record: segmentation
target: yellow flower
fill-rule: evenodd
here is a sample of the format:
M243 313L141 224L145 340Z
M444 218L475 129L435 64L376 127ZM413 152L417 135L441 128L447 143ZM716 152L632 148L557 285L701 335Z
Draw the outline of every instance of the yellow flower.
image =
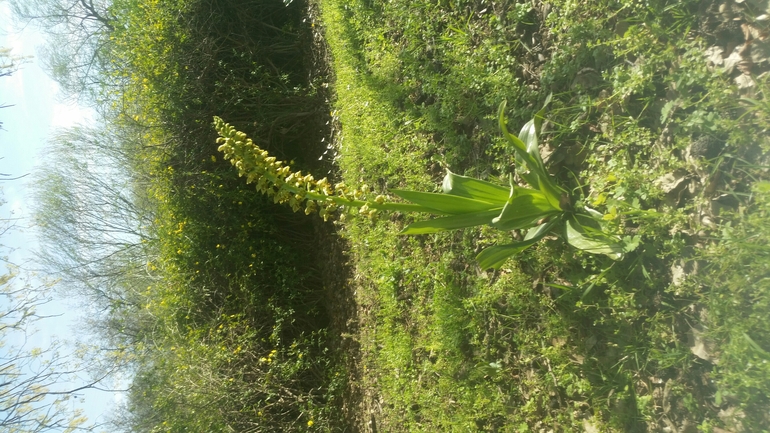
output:
M314 421L312 419L307 422L308 427L312 427L314 425Z

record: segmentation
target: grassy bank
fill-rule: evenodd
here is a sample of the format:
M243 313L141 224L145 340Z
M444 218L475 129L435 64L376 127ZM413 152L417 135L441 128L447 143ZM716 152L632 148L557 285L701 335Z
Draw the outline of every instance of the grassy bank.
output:
M318 274L319 258L312 252L318 241L313 226L285 208L278 208L239 180L217 152L210 123L214 115L225 117L266 143L280 158L297 159L301 167L318 167L326 109L313 74L310 27L302 22L306 8L300 1L288 8L279 2L186 1L181 20L172 14L180 5L161 5L133 11L141 16L139 22L158 22L144 31L130 28L119 40L127 47L144 46L147 53L136 53L134 48L122 52L133 74L133 81L148 87L129 86L120 98L136 96L137 119L162 134L164 141L144 151L145 159L138 170L149 170L157 215L155 222L157 256L147 265L158 272L159 283L147 288L145 306L156 319L153 346L141 358L130 400L133 428L159 428L163 431L300 431L309 427L335 429L338 368L334 366L326 329L330 320L325 308L323 281ZM152 44L141 45L142 39L154 39Z
M272 203L241 181L218 152L211 120L218 114L260 140L272 152L304 168L329 169L317 160L323 151L329 117L319 67L314 60L313 35L305 2L204 0L114 2L95 49L99 62L88 92L100 115L100 125L86 125L55 144L57 157L42 176L40 222L49 254L49 270L67 275L61 287L68 297L82 295L96 334L100 336L93 363L97 369L107 365L132 379L125 403L108 424L111 431L191 432L341 430L340 399L345 376L331 348L335 339L329 336L323 254L318 254L329 230ZM83 163L83 154L95 159Z
M554 177L569 189L573 205L593 207L624 231L642 238L640 246L620 261L578 252L556 238L550 238L495 271L480 269L473 259L481 248L520 236L484 228L444 234L397 236L410 217L395 215L376 225L361 220L342 225L355 266L360 352L354 375L361 396L358 420L365 431L671 431L764 431L770 428L766 407L770 382L767 372L767 249L760 234L767 223L767 149L766 61L757 51L752 70L729 68L722 57L710 55L757 39L739 28L765 29L750 7L735 7L728 18L709 2L588 2L513 3L503 2L368 2L321 1L322 23L333 57L337 96L334 114L342 126L337 143L339 172L348 184L370 184L379 192L398 187L435 192L446 169L504 184L514 169L513 153L501 136L495 117L500 102L508 100L509 128L515 131L553 94L541 147Z

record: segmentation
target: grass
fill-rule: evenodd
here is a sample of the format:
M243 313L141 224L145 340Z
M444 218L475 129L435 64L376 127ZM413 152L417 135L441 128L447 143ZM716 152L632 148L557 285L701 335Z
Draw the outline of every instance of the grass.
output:
M767 160L746 158L768 152L766 108L748 112L730 73L708 64L703 54L707 47L721 44L712 11L699 3L561 2L524 4L459 2L450 6L420 1L379 3L329 0L321 2L323 28L333 56L336 96L334 113L342 127L337 144L340 177L349 184L368 183L380 191L395 188L435 191L445 169L490 180L503 179L513 171L513 156L494 122L499 102L508 100L510 125L523 125L549 93L555 94L544 141L553 175L570 188L575 203L597 208L628 233L641 236L642 245L620 262L580 253L552 238L493 272L477 268L473 257L482 247L511 240L512 235L483 228L454 233L405 237L396 235L411 220L398 214L376 225L361 220L343 224L341 232L350 245L359 314L359 395L365 395L358 418L365 431L621 431L694 430L767 431L770 424L764 409L770 387L765 358L770 342L765 339L767 248L761 239L768 222L756 184L766 177ZM697 154L694 144L704 136L719 144L715 154ZM764 78L755 76L754 98L764 101ZM751 21L751 11L742 10L741 20ZM719 200L730 205L715 211Z

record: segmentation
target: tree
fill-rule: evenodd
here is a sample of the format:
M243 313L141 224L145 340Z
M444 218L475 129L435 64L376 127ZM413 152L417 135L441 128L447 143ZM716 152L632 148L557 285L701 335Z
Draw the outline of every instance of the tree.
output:
M14 15L26 25L34 21L43 32L48 35L48 44L42 50L42 59L56 80L67 94L81 100L92 100L94 96L95 84L101 83L102 77L101 72L110 67L108 51L110 40L109 35L115 28L116 17L113 11L112 2L103 0L10 0Z
M68 355L64 344L56 341L44 348L30 347L34 326L51 318L39 312L40 308L51 300L49 295L50 285L34 286L27 280L21 278L17 267L9 265L9 270L0 277L0 430L10 433L22 433L92 431L98 426L88 421L81 411L72 409L68 403L77 393L87 389L101 389L100 385L113 372L108 369L90 380L82 381L83 368ZM13 221L6 219L0 222L0 233L5 236L13 227Z
M9 76L18 70L21 64L25 63L28 57L13 55L10 48L0 47L0 77L5 77ZM6 105L0 100L0 108L7 108L13 105ZM0 122L0 129L2 129L2 122Z
M0 426L7 432L26 432L71 431L85 429L86 419L78 411L70 412L65 404L74 393L82 388L66 390L57 389L57 384L69 381L76 372L71 369L60 351L61 347L54 345L46 349L27 348L25 342L27 338L30 325L45 318L37 313L36 309L47 301L40 291L32 291L28 285L18 288L13 284L17 277L12 271L4 275L0 280L0 376ZM19 345L10 344L9 341L22 341Z
M154 223L154 215L149 204L145 179L137 178L138 171L129 169L135 155L125 129L83 127L79 126L58 133L52 141L47 163L36 176L35 191L37 205L34 216L42 248L38 255L43 271L60 278L60 287L68 296L77 295L81 297L84 307L91 308L92 325L97 326L101 333L118 339L111 344L125 347L141 339L142 317L141 311L144 304L144 290L156 280L147 263L153 259L153 237L149 229ZM130 173L137 173L133 178Z

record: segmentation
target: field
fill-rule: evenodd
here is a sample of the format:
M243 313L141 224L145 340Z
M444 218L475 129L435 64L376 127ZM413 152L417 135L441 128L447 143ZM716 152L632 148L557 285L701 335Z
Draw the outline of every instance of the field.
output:
M311 2L212 0L143 1L120 3L105 33L99 85L85 92L103 116L103 124L58 140L57 168L41 176L39 220L52 252L46 264L54 271L71 270L61 283L98 311L92 324L114 350L100 357L135 374L125 411L112 419L113 428L127 431L560 432L770 432L770 188L770 102L770 55L766 3L658 0L521 2L473 0L318 0ZM439 192L447 171L510 188L528 179L515 145L502 131L499 110L504 102L503 122L514 135L534 116L540 119L538 156L562 194L560 212L529 225L593 214L602 235L622 243L622 254L594 254L575 247L566 232L552 232L495 268L480 267L476 258L484 248L528 240L526 226L498 229L489 225L417 235L398 234L409 224L429 217L403 211L381 212L377 218L306 215L257 192L219 152L212 117L219 116L295 169L398 201L393 190ZM71 149L81 149L121 173L124 183L90 199L111 201L84 224L73 197L86 186L66 180L84 164ZM116 225L126 229L116 242L90 251L84 229L100 240Z

